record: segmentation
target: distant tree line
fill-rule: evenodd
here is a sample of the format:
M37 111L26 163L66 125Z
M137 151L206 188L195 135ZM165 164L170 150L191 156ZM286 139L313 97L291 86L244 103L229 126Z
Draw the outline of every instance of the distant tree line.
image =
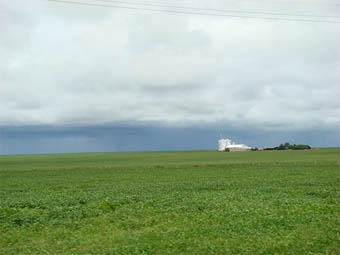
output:
M283 144L281 144L277 147L275 147L275 150L308 150L312 148L308 145L300 144L290 144L287 142Z

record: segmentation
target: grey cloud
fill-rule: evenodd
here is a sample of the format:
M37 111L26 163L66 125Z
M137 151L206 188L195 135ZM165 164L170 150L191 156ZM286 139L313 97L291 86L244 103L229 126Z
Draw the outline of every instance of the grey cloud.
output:
M0 129L0 154L39 153L83 152L118 151L159 150L217 149L217 140L220 133L229 137L236 141L245 143L251 146L273 146L286 141L296 143L310 144L312 146L340 146L340 142L337 130L331 129L314 129L299 131L300 132L286 130L282 131L270 131L253 128L250 130L243 127L229 128L218 126L213 126L200 123L200 127L195 126L171 127L159 126L148 123L140 124L142 123L121 123L114 125L71 127L34 126L8 127Z
M174 20L171 16L165 16L160 14L155 17L150 18L144 15L138 15L131 23L131 29L129 29L129 40L128 47L136 54L141 54L145 55L152 52L164 55L173 54L184 54L189 55L198 50L210 47L211 43L210 37L204 32L199 30L191 29L187 18L183 17ZM172 26L168 26L170 22Z
M132 12L106 8L92 8L43 2L32 2L27 9L19 8L21 1L6 1L1 4L1 29L0 53L5 57L0 59L0 86L1 91L0 112L0 125L85 125L113 123L119 121L156 122L174 126L195 123L222 123L231 126L264 126L269 129L292 128L299 130L311 127L340 128L339 114L340 50L338 43L340 36L338 25L220 18L143 12ZM262 4L256 8L273 10L277 7ZM332 14L332 10L326 7L319 11ZM241 4L234 2L234 8L245 8ZM195 3L203 8L207 3L202 1ZM286 7L286 12L292 11Z

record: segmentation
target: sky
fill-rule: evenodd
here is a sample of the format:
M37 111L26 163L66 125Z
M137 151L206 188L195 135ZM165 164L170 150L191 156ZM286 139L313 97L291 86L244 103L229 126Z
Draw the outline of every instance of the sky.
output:
M170 0L163 1L155 0L122 1L118 3L89 0L71 0L75 2L106 6L83 5L42 0L1 0L0 5L0 154L51 153L105 151L216 149L220 135L253 147L272 146L285 142L304 143L319 147L340 146L340 9L340 4L330 0L293 1L245 0L182 1ZM196 12L232 16L199 15L115 8L110 8L106 5L141 8ZM149 4L181 6L206 10L156 7ZM205 9L217 9L214 13Z

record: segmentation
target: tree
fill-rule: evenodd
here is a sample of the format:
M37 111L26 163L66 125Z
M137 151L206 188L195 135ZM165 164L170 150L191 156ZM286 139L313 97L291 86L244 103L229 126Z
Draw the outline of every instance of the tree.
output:
M282 144L280 144L277 148L277 150L285 150L286 149L284 145Z
M292 145L287 142L283 144L279 144L281 145L277 147L275 147L275 150L289 150L287 149L294 150L305 150L310 149L312 148L308 145L298 144L299 145L294 144Z

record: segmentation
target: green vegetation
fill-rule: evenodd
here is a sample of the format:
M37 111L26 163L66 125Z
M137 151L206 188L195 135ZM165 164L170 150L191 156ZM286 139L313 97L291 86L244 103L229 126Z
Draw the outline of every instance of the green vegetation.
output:
M308 145L298 144L299 145L294 144L292 145L287 142L284 144L279 144L281 145L275 148L278 150L308 150L312 148Z
M0 156L0 254L340 254L340 188L339 148L302 151L261 151L226 153L209 151L167 152L93 153L40 155Z

